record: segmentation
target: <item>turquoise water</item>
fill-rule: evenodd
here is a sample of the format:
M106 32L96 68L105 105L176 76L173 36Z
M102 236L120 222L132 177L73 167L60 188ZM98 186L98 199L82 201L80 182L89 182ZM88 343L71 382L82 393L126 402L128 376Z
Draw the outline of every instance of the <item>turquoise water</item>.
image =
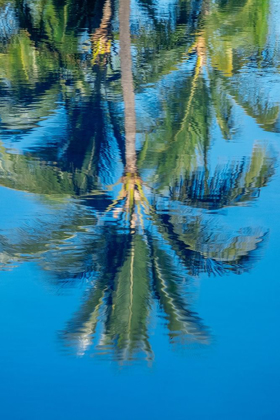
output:
M279 214L280 66L280 8L277 0L180 1L112 0L19 1L0 1L0 312L1 419L170 419L278 419L279 413L280 341L278 337L279 302L278 243L280 232Z

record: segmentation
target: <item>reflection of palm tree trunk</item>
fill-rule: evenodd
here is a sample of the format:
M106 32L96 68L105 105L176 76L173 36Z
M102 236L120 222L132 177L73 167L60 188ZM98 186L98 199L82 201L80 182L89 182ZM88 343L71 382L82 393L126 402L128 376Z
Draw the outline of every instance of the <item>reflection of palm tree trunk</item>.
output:
M207 16L210 12L210 7L211 5L210 0L205 0L202 7L202 16Z
M111 0L106 0L103 10L103 16L99 27L94 33L91 38L93 54L93 58L92 60L94 64L96 58L100 55L108 54L111 48L110 29L112 15L112 11Z
M135 101L132 66L130 29L130 0L119 0L119 23L120 27L119 31L120 47L121 84L123 93L125 125L125 173L122 179L123 186L117 199L113 204L113 208L119 202L125 199L125 204L123 209L129 216L131 233L135 233L136 222L140 216L141 211L140 206L146 206L147 200L143 193L141 178L137 175L136 146L136 124ZM137 215L136 207L140 213Z
M136 137L136 126L135 103L132 68L131 48L130 31L130 0L119 0L119 12L120 34L120 51L121 73L121 81L123 93L125 112L125 126L126 148L126 166L125 171L131 173L136 173L136 149L135 145Z
M100 31L102 31L104 35L107 35L109 26L110 26L111 16L112 18L112 13L111 0L106 0L106 1L103 8L103 15L100 26Z

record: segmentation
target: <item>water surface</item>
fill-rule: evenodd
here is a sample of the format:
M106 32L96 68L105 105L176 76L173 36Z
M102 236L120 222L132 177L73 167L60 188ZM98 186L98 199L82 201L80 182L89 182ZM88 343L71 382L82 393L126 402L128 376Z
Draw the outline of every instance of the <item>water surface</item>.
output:
M1 419L75 419L80 418L117 419L275 419L279 417L280 341L278 337L279 303L278 245L280 232L279 213L280 69L280 8L277 0L78 0L0 0L0 258L1 340L0 361Z

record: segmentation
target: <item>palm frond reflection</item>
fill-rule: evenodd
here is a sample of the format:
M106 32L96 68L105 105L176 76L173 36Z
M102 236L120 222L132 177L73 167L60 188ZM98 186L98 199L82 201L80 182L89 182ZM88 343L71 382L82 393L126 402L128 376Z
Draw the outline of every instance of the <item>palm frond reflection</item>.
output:
M1 54L9 58L0 63L1 119L0 126L4 136L0 149L0 185L29 193L46 203L47 213L16 228L0 231L0 267L11 269L22 262L33 261L50 274L56 286L71 286L84 282L87 288L84 301L59 335L60 342L82 355L94 348L93 353L122 362L141 358L153 360L152 327L155 312L162 321L171 343L203 345L211 343L211 333L193 309L194 278L205 274L211 276L243 273L252 269L269 234L265 228L249 225L223 216L222 210L235 206L245 206L257 199L274 174L276 163L276 151L264 141L255 142L246 153L232 154L225 152L225 159L210 159L216 141L222 142L225 148L232 144L239 125L236 115L238 109L258 127L270 131L276 131L280 106L265 95L256 78L250 82L256 95L242 95L248 81L244 69L249 61L259 68L265 65L262 52L266 47L268 7L260 0L245 0L233 6L233 1L188 1L165 21L143 0L138 0L145 22L132 20L130 0L119 0L117 11L115 1L86 2L67 0L63 3L38 1L36 8L30 0L18 0L20 13L15 16L11 7L12 26L8 32L0 19Z

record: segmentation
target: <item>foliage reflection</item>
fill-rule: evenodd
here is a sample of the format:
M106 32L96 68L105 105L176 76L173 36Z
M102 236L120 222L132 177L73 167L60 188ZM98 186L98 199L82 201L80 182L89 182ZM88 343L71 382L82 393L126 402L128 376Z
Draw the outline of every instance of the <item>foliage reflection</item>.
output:
M214 162L212 154L217 139L229 148L240 128L238 117L242 112L257 127L268 132L278 132L280 105L264 92L257 72L266 67L275 68L277 61L268 42L269 3L260 0L167 2L168 8L143 0L138 0L139 13L135 16L130 0L82 1L18 1L1 4L0 35L2 60L0 65L1 149L0 182L2 186L35 194L52 210L49 219L32 220L16 229L2 230L0 236L1 268L8 269L21 262L35 260L43 269L51 272L57 284L73 284L85 280L88 287L84 303L59 335L62 342L75 347L82 355L94 341L95 351L123 361L140 357L153 358L149 329L154 311L163 314L171 342L192 342L204 344L211 342L209 330L193 310L190 303L193 277L206 273L210 275L239 274L253 267L267 234L264 228L256 226L229 226L219 212L227 207L244 206L255 200L274 174L277 156L272 145L258 141L253 144L249 153ZM255 95L243 95L245 87L254 91ZM244 76L254 72L251 80Z

